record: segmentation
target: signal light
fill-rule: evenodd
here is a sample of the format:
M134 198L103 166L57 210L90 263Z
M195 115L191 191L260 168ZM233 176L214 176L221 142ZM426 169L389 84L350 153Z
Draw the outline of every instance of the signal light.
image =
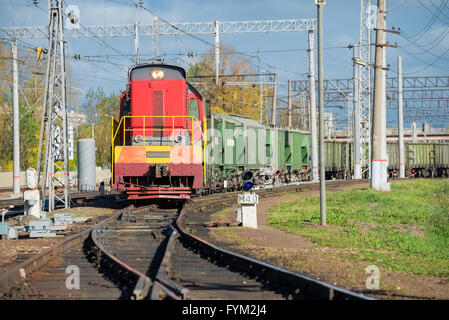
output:
M247 192L251 190L253 188L254 184L253 172L249 170L245 170L242 174L242 189Z

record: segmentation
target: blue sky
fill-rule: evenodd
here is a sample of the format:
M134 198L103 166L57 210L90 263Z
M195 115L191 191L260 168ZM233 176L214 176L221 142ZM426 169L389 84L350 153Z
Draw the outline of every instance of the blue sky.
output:
M316 17L316 7L313 0L277 0L219 1L169 0L164 1L144 0L144 6L163 18L171 22L233 21L242 20L285 19L304 19ZM307 44L307 34L303 32L285 33L222 35L220 40L225 44L232 44L239 51L255 56L257 51L298 49L295 51L268 53L259 53L261 69L278 73L280 82L280 95L285 95L287 79L306 79L305 59ZM406 46L410 43L402 37L388 33L388 40L393 43L397 42L402 48L387 50L387 63L391 65L392 71L388 72L388 76L395 76L397 55L403 55L403 73L415 76L436 75L447 75L449 70L449 56L446 52L449 48L449 8L443 7L442 11L421 37L411 37L412 42L417 39L416 43ZM360 12L360 0L328 0L324 8L324 71L327 78L352 78L352 51L342 47L358 42L359 38ZM86 92L89 87L103 86L107 93L117 92L125 87L126 81L126 70L131 60L121 56L96 39L69 39L67 45L68 55L103 55L94 62L69 60L76 82L72 84L75 91ZM80 22L84 25L118 24L139 22L148 23L152 21L152 15L146 11L131 4L139 0L101 0L95 1L65 0L65 5L73 4L80 8ZM388 9L400 4L389 12L387 20L388 27L400 27L404 35L412 36L420 33L433 19L432 12L437 12L437 7L447 4L448 0L387 0ZM39 8L34 7L31 0L24 1L0 0L0 26L31 26L47 24L47 1L39 0ZM172 54L192 52L200 54L208 52L208 45L186 35L161 37L161 53ZM109 45L126 54L132 55L134 51L134 41L131 37L118 39L104 39ZM140 52L144 57L150 57L152 53L152 42L150 37L141 37ZM186 66L197 59L183 56L177 63ZM46 40L25 40L29 44L46 46ZM200 37L213 43L213 35ZM257 67L257 58L252 58L253 63Z

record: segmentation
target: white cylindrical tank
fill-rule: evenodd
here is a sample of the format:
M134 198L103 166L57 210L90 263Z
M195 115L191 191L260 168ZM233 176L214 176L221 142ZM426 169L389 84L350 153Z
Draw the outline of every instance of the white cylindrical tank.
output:
M95 139L79 139L78 142L78 190L81 192L86 192L95 191L96 187L96 162L95 143Z

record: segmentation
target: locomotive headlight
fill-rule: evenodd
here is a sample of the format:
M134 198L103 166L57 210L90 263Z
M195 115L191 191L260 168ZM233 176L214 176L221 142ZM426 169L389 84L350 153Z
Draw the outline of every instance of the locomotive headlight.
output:
M152 71L152 75L153 79L158 80L159 80L163 79L164 75L164 73L162 69L155 69Z
M175 143L180 143L182 140L182 136L178 135L174 138Z
M143 137L141 135L138 135L134 136L134 141L137 143L142 143L143 141Z

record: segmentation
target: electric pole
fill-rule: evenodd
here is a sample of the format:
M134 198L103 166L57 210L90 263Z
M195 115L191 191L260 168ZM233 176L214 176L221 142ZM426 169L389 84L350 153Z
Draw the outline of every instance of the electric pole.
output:
M310 96L310 119L311 141L312 163L312 180L317 182L318 178L318 158L317 135L317 129L316 106L316 101L315 78L314 45L314 35L313 31L308 31L309 61L309 74Z
M288 80L288 128L291 129L292 127L292 104L291 87L291 80Z
M371 168L370 185L372 189L389 191L389 186L387 182L386 131L385 124L386 126L385 89L385 47L386 43L385 39L386 21L386 0L378 0L377 28L376 29L375 72L374 91L373 133L372 138L372 151Z
M13 144L14 142L13 151L13 195L20 195L20 145L19 122L19 112L18 79L18 68L17 61L18 57L17 50L17 43L15 39L12 42L13 83L13 94L12 98L13 104Z
M158 17L154 16L152 26L154 33L152 36L152 45L153 59L161 57L160 56L160 52L159 47L160 49L159 34L159 22Z
M135 37L134 41L135 47L136 60L136 64L139 64L139 40L138 27L138 23L136 23L135 26Z
M216 78L216 85L218 85L219 73L219 21L215 21L215 60Z
M417 134L416 123L414 120L412 123L412 141L415 142L417 138Z
M264 80L262 75L260 75L260 82L261 80L260 87L260 113L259 120L262 125L263 123L263 90L263 80ZM263 73L264 73L264 70L260 71Z
M326 209L325 176L325 166L324 143L324 121L323 117L324 109L323 78L323 38L322 15L322 8L325 4L325 0L315 0L317 7L318 31L318 81L319 103L319 118L320 142L319 155L320 159L319 163L320 177L320 211L321 225L326 225Z
M277 91L277 81L278 77L276 73L274 76L274 86L273 91L272 110L272 127L275 127L276 125L276 115Z
M402 66L402 57L398 55L397 59L398 69L398 134L399 156L399 178L405 178L405 170L404 147L403 124L403 89Z
M356 46L353 46L353 96L354 122L354 130L353 134L354 140L354 179L362 179L361 170L361 159L360 152L361 154L360 131L360 124L361 120L360 113L360 103L359 96L360 98L359 89L359 76L358 72L359 68L356 62L357 48Z

